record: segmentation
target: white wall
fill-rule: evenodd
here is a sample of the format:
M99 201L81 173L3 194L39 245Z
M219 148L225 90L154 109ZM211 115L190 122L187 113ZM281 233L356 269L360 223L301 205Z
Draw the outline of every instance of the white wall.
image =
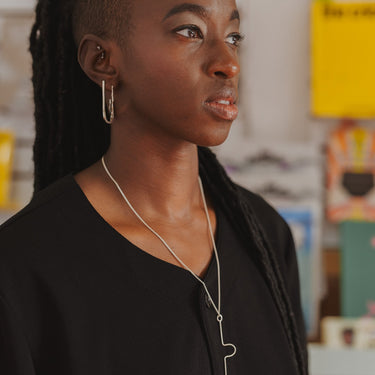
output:
M8 12L14 14L14 12L28 12L35 6L36 2L36 0L0 0L0 11L3 12Z

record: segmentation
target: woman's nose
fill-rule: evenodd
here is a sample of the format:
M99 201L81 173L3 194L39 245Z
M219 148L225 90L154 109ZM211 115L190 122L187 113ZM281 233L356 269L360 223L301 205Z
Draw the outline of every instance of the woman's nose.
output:
M237 52L230 46L226 43L222 42L216 42L212 44L210 54L211 57L207 67L207 73L210 77L214 77L226 79L230 79L235 77L239 74L240 70L240 66Z

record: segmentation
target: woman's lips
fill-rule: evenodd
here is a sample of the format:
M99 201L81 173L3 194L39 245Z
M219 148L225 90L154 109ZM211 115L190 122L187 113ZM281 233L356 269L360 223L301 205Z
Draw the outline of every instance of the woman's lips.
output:
M205 109L212 113L214 116L227 121L233 121L237 118L239 110L238 111L238 106L231 101L233 100L227 99L219 99L221 100L210 101L206 101L204 104Z

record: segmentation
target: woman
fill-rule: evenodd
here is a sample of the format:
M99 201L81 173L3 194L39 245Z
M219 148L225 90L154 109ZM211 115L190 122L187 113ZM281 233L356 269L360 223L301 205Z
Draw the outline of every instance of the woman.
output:
M174 0L70 0L39 0L30 48L33 58L33 79L35 99L36 139L34 147L35 175L35 194L30 204L0 228L0 374L101 374L307 374L304 329L300 306L297 267L293 242L289 228L276 212L259 197L234 184L207 147L222 144L237 113L239 67L238 48L240 42L239 15L234 0L195 0L191 3Z

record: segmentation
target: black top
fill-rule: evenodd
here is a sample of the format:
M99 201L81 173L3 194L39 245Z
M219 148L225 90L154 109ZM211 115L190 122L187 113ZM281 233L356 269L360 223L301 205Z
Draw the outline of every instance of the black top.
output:
M0 375L150 375L154 374L175 375L224 375L224 356L232 351L221 346L216 312L205 297L204 287L187 270L156 258L132 244L104 220L91 205L71 174L61 179L36 195L29 205L0 227ZM221 270L223 329L225 342L236 344L237 354L228 360L228 375L296 375L278 311L266 283L249 255L252 247L241 244L233 227L221 210L217 209L217 227L216 238ZM302 337L304 330L300 306L297 265L293 243L288 226L274 210L260 198L248 192L248 197L276 249ZM213 298L217 304L217 268L214 255L204 279Z

